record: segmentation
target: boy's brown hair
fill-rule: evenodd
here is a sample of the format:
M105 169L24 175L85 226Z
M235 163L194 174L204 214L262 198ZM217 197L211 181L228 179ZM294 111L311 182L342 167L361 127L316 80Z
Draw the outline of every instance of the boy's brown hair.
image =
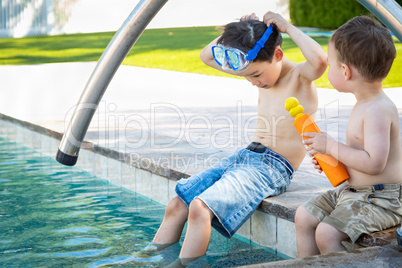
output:
M366 16L359 16L350 20L336 30L329 41L334 45L338 55L338 62L339 62L354 66L364 78L365 77L368 81L382 80L387 76L391 68L393 62L396 56L396 51L392 37L388 30L375 20Z

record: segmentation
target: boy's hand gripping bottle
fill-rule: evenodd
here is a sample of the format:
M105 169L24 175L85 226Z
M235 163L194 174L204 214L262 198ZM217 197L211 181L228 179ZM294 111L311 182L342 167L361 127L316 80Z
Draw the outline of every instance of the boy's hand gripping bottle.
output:
M349 178L349 176L343 164L336 159L330 155L317 153L313 156L317 161L331 183L335 187L339 185ZM302 114L304 109L299 103L297 99L293 97L291 97L285 100L285 109L289 111L290 115L295 118L294 125L300 134L310 132L322 133L321 132L315 123L312 117L308 114ZM308 137L304 137L305 140Z

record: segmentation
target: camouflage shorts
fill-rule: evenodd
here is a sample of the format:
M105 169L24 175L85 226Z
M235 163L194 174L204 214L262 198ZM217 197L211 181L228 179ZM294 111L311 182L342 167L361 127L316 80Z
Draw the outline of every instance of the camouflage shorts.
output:
M348 235L353 243L359 238L361 234L379 231L398 225L402 220L402 199L401 194L402 188L402 184L383 184L375 186L357 186L342 185L306 202L302 206L305 208L321 222L327 223Z

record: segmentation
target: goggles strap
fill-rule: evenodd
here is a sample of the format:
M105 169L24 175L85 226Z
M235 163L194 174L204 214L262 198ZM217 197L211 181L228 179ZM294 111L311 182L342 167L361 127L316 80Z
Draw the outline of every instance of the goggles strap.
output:
M259 51L264 47L265 43L269 38L273 31L273 25L271 24L264 33L260 40L256 42L255 46L250 50L249 50L247 54L246 59L248 61L254 60L257 56Z

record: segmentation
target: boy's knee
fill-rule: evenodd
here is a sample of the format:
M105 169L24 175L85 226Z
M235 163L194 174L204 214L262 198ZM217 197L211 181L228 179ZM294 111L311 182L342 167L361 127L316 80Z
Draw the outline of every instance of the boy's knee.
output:
M328 229L326 225L326 224L321 223L317 226L315 234L317 246L320 248L323 248L330 240L329 233L325 233Z
M189 220L197 220L195 221L202 220L209 220L211 217L212 213L211 211L205 203L201 200L197 198L190 203L189 210Z
M318 219L316 218L308 211L303 207L301 206L300 205L296 212L295 217L295 225L297 229L316 228L319 223Z
M177 196L172 199L169 202L166 208L166 215L171 216L183 216L187 217L188 211L187 205L178 197Z
M325 253L329 252L329 249L333 248L333 244L334 245L340 244L343 240L347 238L347 235L343 233L334 227L326 223L321 222L317 227L316 232L316 241L317 245L320 250L321 253Z

